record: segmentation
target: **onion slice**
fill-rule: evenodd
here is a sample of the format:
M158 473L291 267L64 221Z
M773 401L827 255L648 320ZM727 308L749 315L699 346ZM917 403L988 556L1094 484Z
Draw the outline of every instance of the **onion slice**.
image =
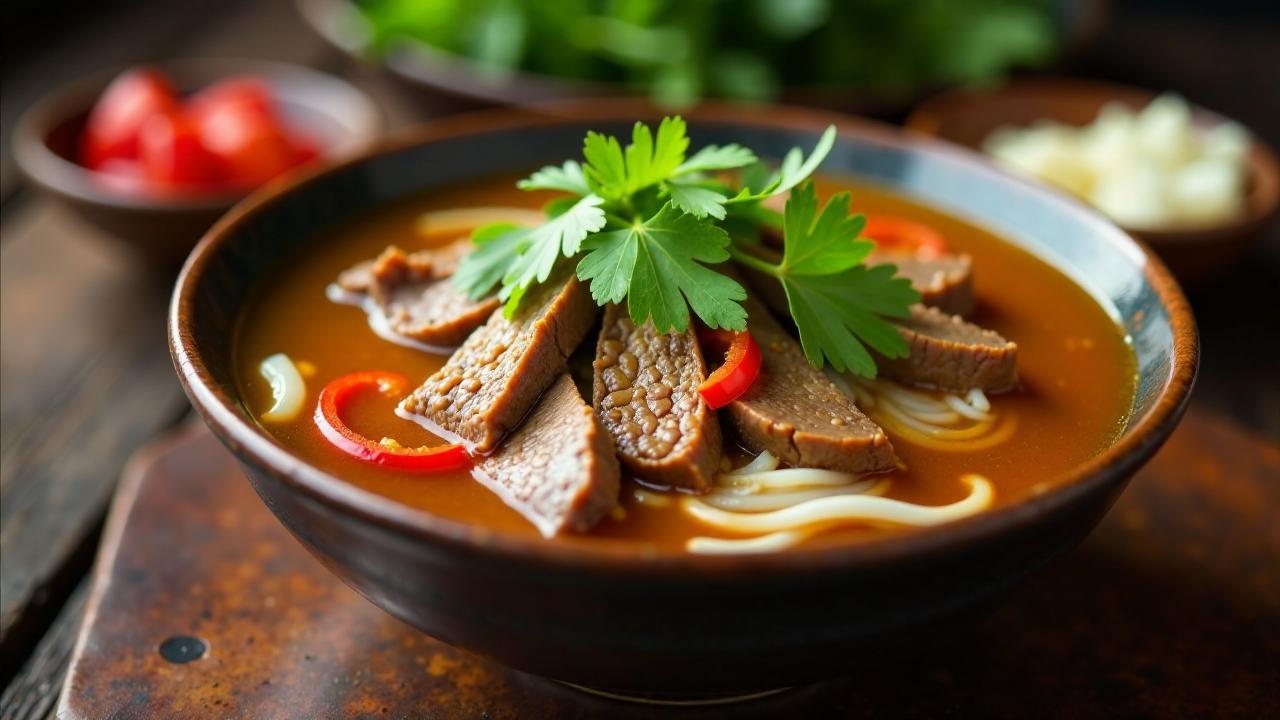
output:
M290 421L296 418L304 406L306 398L306 387L305 382L292 360L285 353L276 353L263 360L259 366L259 372L272 388L273 406L260 416L263 421L277 423Z

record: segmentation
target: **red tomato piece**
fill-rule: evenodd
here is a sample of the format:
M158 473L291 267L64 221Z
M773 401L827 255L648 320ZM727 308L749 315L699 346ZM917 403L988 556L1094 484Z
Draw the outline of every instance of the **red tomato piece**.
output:
M151 68L136 68L120 75L108 86L90 112L81 141L81 160L85 166L96 169L111 159L136 159L138 154L138 136L143 123L153 115L175 109L179 103L167 78Z
M262 79L250 76L240 76L225 79L212 84L192 95L188 101L188 107L193 114L198 116L210 109L229 104L244 104L266 115L274 115L274 103L269 85Z
M143 125L139 134L139 157L147 178L158 190L212 190L222 183L221 161L203 145L195 122L188 114L178 109L170 112L153 115Z
M227 179L234 186L248 188L263 184L298 163L292 141L270 107L265 107L242 86L238 88L223 88L222 92L210 95L201 102L193 102L192 106L202 142L209 150L220 158L227 172Z

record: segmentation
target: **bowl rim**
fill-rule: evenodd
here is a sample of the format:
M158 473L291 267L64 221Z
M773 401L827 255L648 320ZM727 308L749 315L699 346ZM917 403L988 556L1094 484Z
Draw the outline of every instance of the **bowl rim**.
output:
M244 228L275 203L318 178L338 173L366 160L421 145L485 133L514 132L533 127L657 118L664 112L649 103L625 98L470 112L435 121L388 138L373 149L333 165L316 168L258 192L220 219L199 242L177 278L168 319L170 351L177 373L194 407L227 446L290 490L380 529L445 549L500 562L526 563L596 574L635 574L693 579L760 571L775 576L805 575L821 569L871 568L975 544L1032 524L1121 484L1164 443L1185 411L1198 368L1199 342L1194 318L1186 298L1168 270L1143 243L1123 234L1145 258L1144 275L1169 313L1174 349L1168 375L1152 408L1107 449L1073 470L1058 486L1045 493L965 519L916 532L855 543L792 549L784 553L717 555L685 553L647 553L629 545L606 543L558 543L503 534L416 509L360 488L307 463L260 428L240 417L240 400L219 388L192 334L197 293L214 258ZM701 122L761 126L815 133L834 123L840 135L945 155L968 165L1016 193L1041 195L1067 212L1088 215L1087 221L1116 227L1079 202L1030 181L1010 175L982 157L956 145L880 123L823 111L780 106L765 108L709 102L683 114L694 125Z
M22 112L14 126L11 146L16 165L28 179L53 193L96 205L125 210L150 211L214 211L227 209L252 193L253 189L201 194L166 196L117 192L99 186L91 179L103 173L83 166L55 152L47 142L50 131L82 113L87 113L105 86L121 73L136 67L152 67L169 75L207 71L222 78L248 74L260 74L267 78L305 77L316 83L326 85L346 95L341 112L358 118L359 132L350 134L343 143L352 151L363 152L374 143L385 124L384 117L370 96L352 83L338 76L305 66L279 61L213 56L197 56L177 59L145 60L116 64L68 81L42 96ZM307 103L315 110L328 114L335 112L332 107ZM266 185L274 184L280 178L272 178Z
M1060 75L1036 75L1009 78L992 84L964 86L946 90L923 99L913 107L903 124L906 128L982 153L980 148L948 138L938 131L948 118L969 114L981 100L1036 95L1068 96L1073 95L1102 96L1131 105L1144 105L1164 93L1139 86L1089 78ZM1256 131L1243 123L1183 97L1191 108L1193 124L1205 127L1231 122L1246 128L1250 136L1250 145L1245 164L1251 182L1244 213L1225 222L1185 227L1132 228L1107 218L1131 236L1138 235L1150 243L1161 245L1188 245L1217 242L1224 236L1253 231L1280 213L1280 164L1275 151ZM1050 114L1040 119L1059 120Z

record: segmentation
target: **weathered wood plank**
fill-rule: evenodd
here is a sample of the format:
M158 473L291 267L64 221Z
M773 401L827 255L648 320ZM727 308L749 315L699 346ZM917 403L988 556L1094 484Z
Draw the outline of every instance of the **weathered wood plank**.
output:
M90 580L86 576L63 607L54 623L42 639L34 652L0 697L0 720L41 720L47 717L52 717L63 679L67 671L76 637L84 611Z
M0 386L0 541L0 653L9 672L39 627L46 603L60 603L77 579L64 574L82 572L88 565L88 553L121 465L136 447L184 414L188 406L171 369L165 342L164 319L170 280L152 275L124 253L102 241L59 208L39 202L4 226L9 239L0 250L0 278L6 298L0 310Z
M164 333L164 319L172 278L157 276L100 234L45 197L31 196L5 205L0 277L5 299L0 314L0 383L5 388L0 403L0 680L13 674L85 568L120 467L133 449L186 413L188 407L171 368ZM300 22L288 0L213 4L185 17L183 30L168 32L149 22L143 26L182 56L249 56L309 64L334 54ZM118 40L110 60L143 61L154 49ZM39 67L27 70L39 78Z

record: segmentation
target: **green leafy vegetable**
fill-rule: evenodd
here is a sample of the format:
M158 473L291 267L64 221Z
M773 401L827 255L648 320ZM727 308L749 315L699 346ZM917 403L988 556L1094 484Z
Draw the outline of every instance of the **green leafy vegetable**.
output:
M353 0L353 4L367 22L373 52L389 52L400 46L422 44L476 61L488 74L523 70L546 75L606 82L650 93L657 101L674 106L691 104L703 96L773 101L789 85L839 87L851 96L912 94L916 90L999 77L1013 66L1047 63L1087 13L1064 12L1065 3L1048 0L883 0L868 2L825 0L754 0L732 3L653 0Z
M688 329L690 307L711 328L741 329L745 327L746 313L740 304L747 294L736 281L699 263L718 263L729 259L727 233L711 221L678 211L668 204L649 220L626 229L602 233L592 238L589 252L578 266L579 278L591 281L591 291L597 301L621 302L625 293L629 303L629 315L638 325L651 318L656 327L681 331Z
M545 282L550 275L556 262L562 254L566 257L571 257L579 251L582 241L587 235L604 227L606 221L604 211L599 207L604 200L594 195L587 195L565 211L542 225L527 232L517 245L518 255L511 264L503 280L503 288L498 297L508 300L505 314L510 317L524 293L534 282Z
M516 257L518 248L530 230L504 221L481 226L473 232L472 240L476 247L459 267L451 280L460 292L477 301L489 294L508 272Z
M518 181L517 188L524 190L557 190L584 196L590 192L581 166L573 160L568 160L561 166L547 166L534 173L528 178Z
M572 160L542 168L517 184L524 190L554 190L568 194L546 204L547 220L535 229L499 223L478 229L472 237L478 248L463 260L453 282L474 299L497 290L509 318L532 285L545 282L560 263L570 262L598 304L625 302L635 323L652 322L660 332L688 330L691 313L707 326L737 331L747 328L746 289L715 266L732 259L778 279L783 285L806 357L816 366L828 362L838 369L874 376L876 366L868 347L893 358L908 351L905 342L885 318L904 317L918 297L907 280L895 277L893 266L867 268L863 264L874 244L859 237L866 219L851 213L848 193L833 196L821 209L814 184L805 182L833 148L836 129L828 127L807 157L798 147L786 153L777 171L769 172L752 151L739 145L709 146L686 158L690 142L682 118L665 118L655 131L637 122L626 147L616 138L591 131L584 140L583 164ZM782 230L785 245L780 263L771 263L748 251L763 226ZM790 191L783 213L763 207L762 199ZM741 168L740 182L734 183L722 172Z

